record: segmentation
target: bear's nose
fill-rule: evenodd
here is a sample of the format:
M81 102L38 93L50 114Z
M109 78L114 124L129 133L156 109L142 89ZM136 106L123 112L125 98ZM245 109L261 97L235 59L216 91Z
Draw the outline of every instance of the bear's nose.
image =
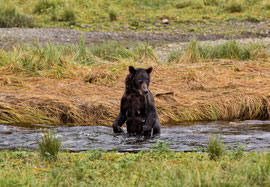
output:
M148 92L148 90L146 90L145 89L144 94L147 94Z

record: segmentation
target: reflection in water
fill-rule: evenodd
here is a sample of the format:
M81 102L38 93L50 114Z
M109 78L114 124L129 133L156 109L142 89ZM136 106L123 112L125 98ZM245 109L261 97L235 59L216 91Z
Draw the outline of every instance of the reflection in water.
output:
M106 150L117 150L120 152L127 152L125 151L136 152L142 150L151 149L156 140L159 139L170 143L170 148L175 151L190 151L197 150L197 147L205 147L208 140L211 134L218 134L226 145L230 147L234 147L238 145L246 145L245 151L267 151L270 147L270 121L246 120L248 121L230 122L222 122L218 121L205 123L206 122L198 122L188 126L184 124L182 125L164 127L163 126L161 136L149 139L145 139L142 137L132 137L126 134L117 135L112 132L112 128L101 126L76 126L72 127L64 126L55 128L57 136L62 140L63 148L72 151L82 151L95 149ZM52 126L37 125L29 127L20 126L0 125L0 149L13 149L24 148L37 149L37 141L45 128L52 128Z

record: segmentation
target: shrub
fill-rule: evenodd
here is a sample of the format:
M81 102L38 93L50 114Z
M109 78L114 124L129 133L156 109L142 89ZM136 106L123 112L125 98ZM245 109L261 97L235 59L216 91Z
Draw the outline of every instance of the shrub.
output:
M212 160L216 160L220 158L225 152L225 148L224 144L223 144L218 136L211 136L207 144L207 152L209 156L210 159Z
M4 28L15 27L33 27L34 25L34 19L30 16L17 12L18 11L14 8L1 8L0 11L0 27Z
M61 141L57 138L56 139L56 135L54 131L50 131L50 130L46 132L45 132L41 138L41 140L38 144L40 156L44 159L49 160L56 160L57 158L57 156L60 150L61 145Z
M63 4L59 1L55 0L40 0L35 4L33 12L36 13L45 13L55 10L55 8L58 6L56 5L60 5Z
M63 12L62 12L60 20L63 21L68 21L75 24L76 17L75 14L74 10L71 8L64 8Z
M111 9L109 12L109 18L111 22L112 22L117 20L117 14L115 10Z

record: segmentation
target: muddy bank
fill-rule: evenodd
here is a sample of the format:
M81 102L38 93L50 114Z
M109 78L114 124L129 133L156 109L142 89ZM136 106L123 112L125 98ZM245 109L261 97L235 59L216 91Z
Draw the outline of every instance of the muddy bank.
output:
M112 133L112 128L100 126L92 126L84 127L80 126L74 127L57 127L55 130L57 137L61 139L64 149L77 152L97 149L107 151L116 150L120 152L137 152L141 150L147 150L151 149L157 140L168 142L170 142L170 148L174 151L195 151L199 148L205 148L208 140L211 135L218 135L223 143L230 148L243 145L245 151L269 151L270 145L270 121L246 121L224 122L216 121L218 122L201 123L199 122L187 125L184 123L176 126L164 127L163 126L161 136L149 139L145 139L142 137L132 137L126 134L116 135ZM37 140L39 140L46 126L34 125L32 127L10 126L0 125L0 149L37 149Z

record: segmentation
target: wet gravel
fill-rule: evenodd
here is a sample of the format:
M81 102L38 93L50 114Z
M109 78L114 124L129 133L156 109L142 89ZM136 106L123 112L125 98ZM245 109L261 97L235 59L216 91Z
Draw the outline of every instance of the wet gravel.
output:
M97 149L107 151L112 150L116 150L120 152L137 152L141 150L150 150L157 140L161 140L166 142L170 142L170 148L175 151L196 151L200 147L205 148L208 140L211 135L216 134L220 137L222 142L229 147L236 147L240 145L245 145L245 151L269 151L270 145L270 121L247 120L249 121L227 122L218 121L214 122L198 122L191 125L184 124L175 126L167 126L162 128L161 136L149 139L145 139L142 137L133 137L126 134L117 135L113 133L111 127L99 126L82 126L66 127L68 126L54 128L57 135L61 140L63 145L63 149L65 149L76 152ZM37 142L40 138L43 132L45 127L40 125L28 127L4 125L0 125L0 149L37 149Z

